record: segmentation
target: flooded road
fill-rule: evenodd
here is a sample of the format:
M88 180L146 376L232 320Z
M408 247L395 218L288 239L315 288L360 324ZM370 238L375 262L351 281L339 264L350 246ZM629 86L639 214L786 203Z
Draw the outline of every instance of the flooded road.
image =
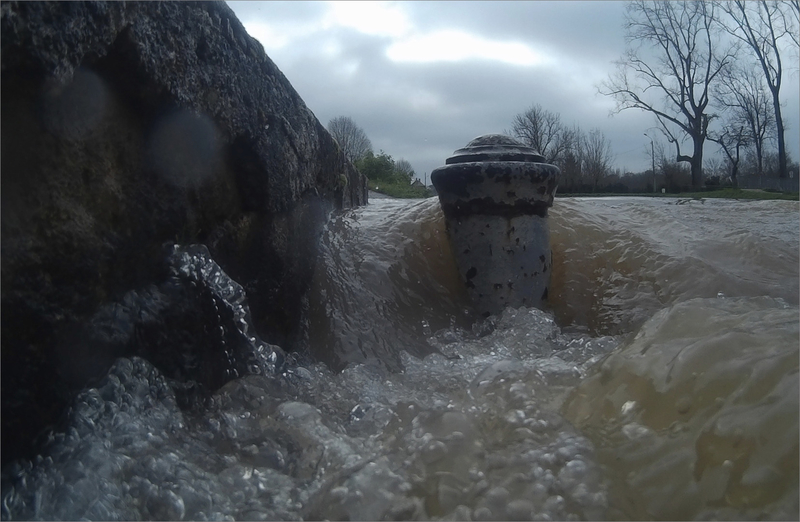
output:
M247 375L229 382L216 393L212 407L199 415L181 412L167 380L144 359L119 359L102 383L81 393L66 431L53 434L45 452L34 461L15 465L4 482L2 519L326 519L571 520L594 519L798 519L798 261L800 223L797 202L611 198L558 198L549 215L554 266L548 310L506 309L501 316L480 321L471 310L454 265L437 198L423 200L379 200L332 218L323 237L321 255L304 315L304 350L314 362L288 364L280 374Z

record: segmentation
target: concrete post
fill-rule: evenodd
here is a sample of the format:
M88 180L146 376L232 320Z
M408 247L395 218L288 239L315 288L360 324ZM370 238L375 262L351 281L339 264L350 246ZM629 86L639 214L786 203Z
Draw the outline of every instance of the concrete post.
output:
M547 297L552 260L546 210L552 206L560 170L553 165L543 163L544 158L532 149L505 135L491 134L478 137L447 159L444 166L431 172L431 180L438 193L445 217L447 230L461 276L479 314L485 317L501 312L506 306L540 307Z

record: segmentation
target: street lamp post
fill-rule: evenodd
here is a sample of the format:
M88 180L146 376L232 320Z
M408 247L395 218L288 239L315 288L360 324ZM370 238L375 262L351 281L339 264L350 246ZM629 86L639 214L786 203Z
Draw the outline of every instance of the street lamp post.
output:
M653 192L656 193L656 174L655 169L654 150L654 146L653 139L646 133L643 134L650 139L651 143L651 150L652 166L652 170L654 179L653 188Z

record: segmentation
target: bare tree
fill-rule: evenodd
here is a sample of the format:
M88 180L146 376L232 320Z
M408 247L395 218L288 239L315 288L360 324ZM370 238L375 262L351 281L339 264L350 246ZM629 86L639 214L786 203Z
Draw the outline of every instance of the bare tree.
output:
M717 178L717 181L724 179L726 173L726 169L723 161L716 157L708 158L704 167L704 172L710 177Z
M721 23L727 32L745 44L751 49L763 72L766 83L771 93L778 146L779 176L787 177L787 163L783 121L780 100L780 90L782 82L783 68L779 46L782 39L787 37L797 44L796 29L792 19L795 14L796 2L782 2L761 0L757 2L737 0L720 3L721 8L729 15L730 19Z
M728 173L735 187L737 182L742 149L748 146L751 138L750 133L746 131L744 125L741 125L737 128L725 127L724 131L720 134L716 135L709 135L709 139L719 144L728 161L729 171ZM761 159L759 159L759 174L762 168Z
M655 159L658 173L663 177L663 188L666 188L667 192L679 192L684 188L688 187L692 182L690 170L686 169L681 162L676 161L674 156L666 152L668 147L661 142L655 142Z
M554 164L560 168L560 184L568 191L574 191L579 190L583 182L583 134L581 130L577 125L573 125L570 129L564 128L562 134L561 140L564 146L560 157L554 160Z
M702 183L703 146L707 136L709 120L712 116L707 112L711 87L719 74L732 60L732 50L718 50L713 20L715 6L711 3L637 0L628 4L625 23L628 48L622 59L617 62L618 70L598 89L602 94L613 96L617 102L615 113L632 108L647 111L655 115L660 125L660 129L676 147L676 161L691 164L692 185L699 187ZM682 154L681 144L686 136L691 140L693 147L692 155ZM657 57L651 58L641 50L644 45L655 49Z
M798 35L798 28L800 28L800 0L787 0L781 3L785 4L787 14L782 10L781 12L785 14L784 24L791 29L788 33L788 36L796 47L800 48L800 35Z
M553 163L561 157L568 143L569 137L565 136L566 130L560 120L560 115L547 110L536 104L524 112L515 116L512 125L512 131L513 135L544 156L547 163Z
M415 176L415 172L409 161L404 159L400 159L395 162L395 172L411 183Z
M727 115L721 134L709 134L709 138L724 147L725 143L719 141L718 137L723 136L728 145L747 145L753 147L756 154L758 174L763 173L763 157L767 140L775 136L774 114L772 108L772 98L765 88L760 74L747 67L736 67L726 70L721 76L721 81L714 96L715 102ZM738 134L729 129L739 129Z
M613 158L610 141L606 137L600 130L595 128L590 131L583 137L582 144L583 172L584 177L592 183L592 191L596 191L598 184L603 178L609 174Z
M347 158L351 161L354 162L364 157L368 152L372 152L372 145L365 132L356 124L352 118L345 116L339 116L330 120L327 127L332 136L334 137Z

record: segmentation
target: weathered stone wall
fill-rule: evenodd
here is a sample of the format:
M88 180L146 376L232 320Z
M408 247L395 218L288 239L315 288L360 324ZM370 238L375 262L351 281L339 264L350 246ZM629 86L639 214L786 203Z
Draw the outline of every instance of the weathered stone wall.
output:
M246 289L255 326L263 340L291 349L316 255L318 234L331 210L367 203L366 183L261 47L222 2L2 2L2 415L3 461L14 458L40 430L59 416L71 394L105 369L112 355L69 338L102 305L163 278L163 243L205 243L218 264Z

